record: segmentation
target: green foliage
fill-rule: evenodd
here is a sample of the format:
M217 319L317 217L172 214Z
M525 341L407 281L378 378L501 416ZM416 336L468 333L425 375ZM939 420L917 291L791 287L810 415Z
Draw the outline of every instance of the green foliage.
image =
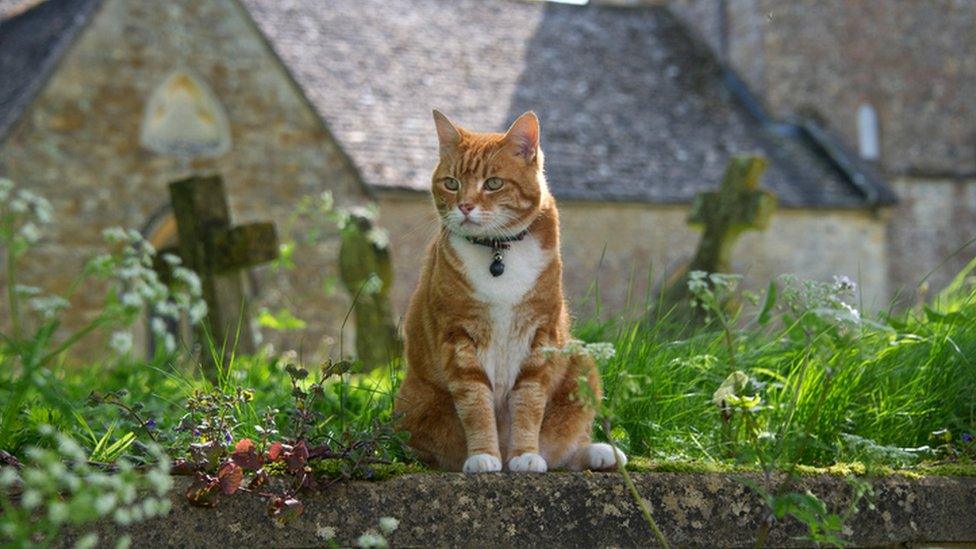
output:
M156 464L145 470L137 470L129 460L120 459L111 466L92 464L83 448L67 435L53 432L50 427L38 430L43 440L52 447L32 447L25 450L26 462L0 467L0 502L3 512L0 522L0 540L14 547L46 546L55 542L64 527L72 527L77 532L84 532L84 525L98 519L110 520L121 526L168 513L170 506L168 492L172 485L168 457L156 446L149 448ZM82 547L95 547L100 541L95 533L82 534L76 545ZM128 538L117 539L117 546L128 546Z
M733 300L737 278L691 272L688 287L707 324L694 331L670 324L666 316L654 323L613 324L610 331L589 327L587 331L615 341L616 354L602 369L607 394L614 402L611 409L616 439L626 441L632 453L654 457L657 463L680 462L733 463L766 471L796 472L801 466L829 466L839 461L858 461L874 471L883 468L928 467L941 461L973 463L970 443L976 422L976 363L976 286L967 278L922 311L866 318L851 304L856 285L843 276L827 284L785 276L771 283L753 314L743 309L730 313L728 303ZM808 525L810 539L827 544L839 543L836 513L828 513L806 495L789 493L785 484L767 495L771 516L790 515ZM950 428L950 440L929 439L933 428Z

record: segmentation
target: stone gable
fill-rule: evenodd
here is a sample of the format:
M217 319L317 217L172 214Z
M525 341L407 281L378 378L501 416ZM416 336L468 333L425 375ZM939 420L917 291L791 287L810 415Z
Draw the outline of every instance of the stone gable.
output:
M102 250L101 230L113 225L144 229L168 202L167 183L194 173L219 173L224 176L235 221L284 220L300 198L330 190L341 205L367 201L363 185L319 118L270 49L241 6L233 0L148 2L104 0L61 60L60 64L0 147L0 173L52 200L57 218L35 261L24 266L30 283L51 289L65 289L75 273L80 272L85 258ZM335 337L350 300L341 292L325 295L322 281L337 278L337 238L295 255L296 270L281 274L258 268L252 280L256 297L255 306L288 307L307 322L309 330L276 337L276 343L311 353L320 349L324 337ZM148 101L156 89L176 71L187 71L205 85L228 117L229 148L214 155L175 155L152 152L139 143ZM92 315L97 292L77 296L68 327Z

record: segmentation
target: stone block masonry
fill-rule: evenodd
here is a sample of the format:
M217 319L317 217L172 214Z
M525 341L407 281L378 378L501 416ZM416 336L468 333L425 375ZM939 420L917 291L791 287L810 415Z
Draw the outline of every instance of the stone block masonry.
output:
M262 499L241 494L225 498L213 510L190 507L183 498L189 479L180 479L172 491L173 509L168 517L137 524L123 531L112 524L99 527L102 543L128 533L135 547L266 546L326 546L329 534L341 546L351 546L357 537L368 531L377 531L379 518L389 516L399 519L399 527L388 539L392 546L549 547L653 547L653 536L628 495L621 478L617 474L553 473L542 475L489 474L474 476L435 473L407 475L380 482L355 482L335 484L322 494L304 497L305 515L282 527L274 527ZM865 503L847 524L843 535L855 546L943 546L976 542L976 477L887 478L873 481L873 509ZM758 496L743 484L742 479L763 485L761 475L634 473L636 484L671 544L676 547L751 547L764 511ZM833 476L801 477L795 489L811 491L823 499L832 512L841 512L848 506L852 490L844 478ZM775 524L770 533L767 547L806 547L814 544L798 539L806 530L790 518Z

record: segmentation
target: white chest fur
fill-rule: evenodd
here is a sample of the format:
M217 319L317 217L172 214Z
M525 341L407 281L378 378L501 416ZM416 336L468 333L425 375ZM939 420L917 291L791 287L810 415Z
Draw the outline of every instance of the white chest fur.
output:
M514 384L522 364L527 357L535 328L516 315L515 310L526 294L535 284L540 273L551 259L551 252L543 250L537 240L529 234L524 240L512 243L510 249L504 251L505 271L500 277L494 277L488 272L493 253L490 247L473 244L458 236L451 236L450 243L463 264L468 281L472 285L475 297L487 305L489 310L491 335L489 345L479 350L479 358L485 371L492 383L497 409L502 405Z

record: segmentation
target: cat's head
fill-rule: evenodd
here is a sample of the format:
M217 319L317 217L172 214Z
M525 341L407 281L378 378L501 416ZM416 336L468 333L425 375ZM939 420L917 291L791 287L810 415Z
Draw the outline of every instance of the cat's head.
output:
M513 235L528 227L538 215L543 198L548 192L543 173L543 156L539 145L540 131L539 122L534 112L527 112L516 119L505 134L471 132L454 124L443 114L434 109L433 114L440 146L440 158L432 177L432 192L435 205L445 227L452 232L464 236L495 237Z

